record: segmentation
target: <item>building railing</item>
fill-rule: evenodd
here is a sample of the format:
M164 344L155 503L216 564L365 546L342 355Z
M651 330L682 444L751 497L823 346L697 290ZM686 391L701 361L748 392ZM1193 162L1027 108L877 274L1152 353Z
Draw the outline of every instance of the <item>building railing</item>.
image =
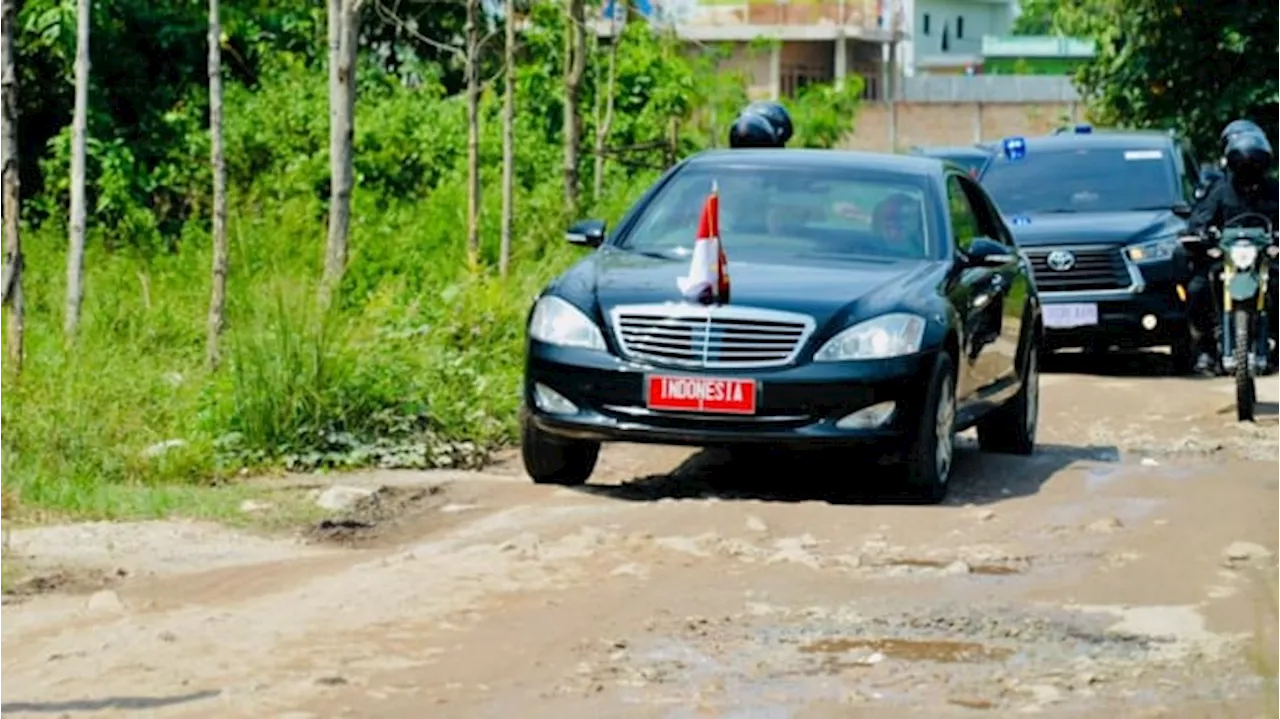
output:
M653 21L694 26L757 25L780 26L844 25L889 30L894 6L891 0L789 0L785 2L774 0L630 0L634 12ZM608 20L621 10L623 3L618 0L605 0L598 18Z
M1058 102L1078 102L1081 98L1070 77L1046 75L944 75L904 77L900 79L901 92L900 99L907 102L936 103L963 103L976 102L999 103Z

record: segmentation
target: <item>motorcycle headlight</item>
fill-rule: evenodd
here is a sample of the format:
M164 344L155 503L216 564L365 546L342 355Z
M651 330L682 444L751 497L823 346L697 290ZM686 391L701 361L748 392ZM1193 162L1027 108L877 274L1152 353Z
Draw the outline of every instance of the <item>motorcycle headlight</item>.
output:
M923 317L906 313L891 313L859 323L841 332L829 340L815 353L814 362L883 359L913 354L920 350L926 323Z
M586 314L570 303L558 297L547 295L537 301L529 325L529 336L538 341L562 347L574 347L598 350L605 350L606 346L602 334L596 325Z
M1230 259L1233 265L1239 269L1248 269L1252 267L1257 258L1258 252L1258 248L1254 245L1250 243L1240 243L1230 246Z
M1142 243L1126 247L1126 253L1130 260L1136 263L1144 263L1170 259L1179 243L1173 238L1166 238Z

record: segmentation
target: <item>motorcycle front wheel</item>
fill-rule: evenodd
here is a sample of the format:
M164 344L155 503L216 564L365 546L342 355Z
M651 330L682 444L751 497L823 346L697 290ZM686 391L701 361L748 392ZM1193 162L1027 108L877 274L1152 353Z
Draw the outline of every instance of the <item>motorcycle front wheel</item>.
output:
M1232 317L1234 374L1236 389L1237 415L1238 421L1253 421L1256 398L1255 381L1251 365L1253 327L1254 315L1249 309L1234 309Z

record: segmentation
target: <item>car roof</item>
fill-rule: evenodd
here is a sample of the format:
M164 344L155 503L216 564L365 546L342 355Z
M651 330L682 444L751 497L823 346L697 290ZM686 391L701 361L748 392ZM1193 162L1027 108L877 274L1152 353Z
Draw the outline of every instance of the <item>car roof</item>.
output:
M917 146L910 149L912 154L927 156L944 155L962 155L981 156L991 154L994 150L988 145L976 145L930 146Z
M731 166L738 163L763 164L780 167L854 168L922 176L932 176L940 173L945 164L941 159L924 156L841 150L768 148L702 150L686 159L685 164L692 166Z
M1101 149L1161 149L1166 148L1177 139L1166 132L1138 130L1128 131L1097 130L1087 133L1067 133L1039 136L1020 136L1025 141L1028 152L1062 150L1086 147L1095 147Z

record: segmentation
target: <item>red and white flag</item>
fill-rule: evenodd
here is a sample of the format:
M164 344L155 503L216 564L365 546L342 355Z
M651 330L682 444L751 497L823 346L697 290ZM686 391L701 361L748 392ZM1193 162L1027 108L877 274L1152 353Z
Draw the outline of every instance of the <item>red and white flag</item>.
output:
M712 190L705 202L693 251L689 275L677 279L678 286L685 299L706 304L711 302L724 303L728 301L730 285L726 258L720 238L719 229L718 188L713 184Z

